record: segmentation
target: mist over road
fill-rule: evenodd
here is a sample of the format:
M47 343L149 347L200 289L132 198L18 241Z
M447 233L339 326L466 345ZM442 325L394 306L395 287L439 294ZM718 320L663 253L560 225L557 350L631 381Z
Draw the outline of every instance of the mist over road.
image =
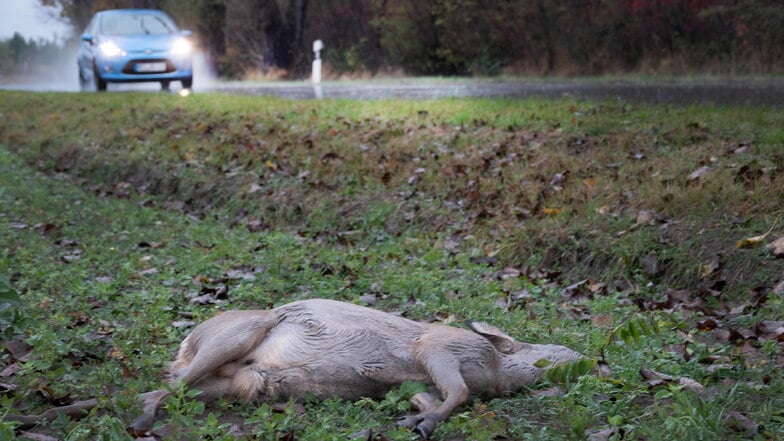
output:
M332 98L365 100L394 98L427 99L458 97L499 97L512 99L572 97L595 100L613 99L654 103L689 104L738 104L784 106L784 81L779 80L699 81L644 81L539 80L529 81L444 80L411 79L395 81L391 80L325 83L319 86L306 83L215 83L205 91L244 95L269 95L299 99Z
M390 79L330 82L314 85L307 81L264 82L222 81L215 79L202 60L196 60L193 93L220 93L240 95L274 96L295 99L351 99L362 100L399 98L414 99L426 99L476 97L487 97L517 99L532 98L555 98L570 97L593 100L616 100L672 104L738 104L784 106L784 79L741 80L572 80L559 79L513 80L441 79ZM63 68L60 74L53 74L44 79L32 79L28 81L0 83L0 89L38 91L80 92L75 63L72 67ZM127 91L159 92L161 86L157 83L110 84L108 92ZM176 93L180 86L178 82L172 82L172 92Z

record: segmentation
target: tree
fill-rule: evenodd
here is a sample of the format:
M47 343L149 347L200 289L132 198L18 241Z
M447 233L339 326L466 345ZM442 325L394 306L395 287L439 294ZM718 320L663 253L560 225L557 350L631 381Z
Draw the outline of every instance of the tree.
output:
M540 74L594 74L664 68L668 65L700 69L733 66L752 72L777 72L784 69L784 4L779 0L351 0L324 0L317 2L305 0L38 0L43 6L60 7L63 15L78 29L83 28L97 10L122 7L153 7L169 11L180 25L194 31L203 48L217 64L219 75L241 76L248 71L267 71L274 66L285 70L298 77L308 70L313 39L323 39L326 44L324 60L334 70L402 69L413 74L495 74L505 67L521 72Z

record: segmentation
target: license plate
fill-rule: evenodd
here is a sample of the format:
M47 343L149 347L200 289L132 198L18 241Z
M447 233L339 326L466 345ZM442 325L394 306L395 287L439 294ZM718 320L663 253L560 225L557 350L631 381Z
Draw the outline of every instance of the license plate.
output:
M166 71L166 63L160 62L156 62L152 63L136 63L136 71L139 72L149 73L152 72L162 72Z

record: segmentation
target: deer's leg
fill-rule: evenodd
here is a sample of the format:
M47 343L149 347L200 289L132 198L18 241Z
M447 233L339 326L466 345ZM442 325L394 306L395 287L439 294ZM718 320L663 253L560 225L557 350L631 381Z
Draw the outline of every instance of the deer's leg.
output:
M132 422L128 429L134 434L142 435L150 431L155 421L157 413L162 403L170 394L169 390L162 389L140 395L139 398L143 404L143 413ZM233 378L209 376L202 379L191 387L201 393L195 398L206 403L217 400L231 393Z
M169 394L168 390L162 389L141 394L139 397L142 403L143 413L134 420L128 428L129 431L134 435L138 435L140 436L150 431L155 421L156 414L160 405Z
M274 325L270 311L230 311L210 319L199 326L182 342L177 359L172 365L172 383L181 381L187 386L202 391L199 400L211 401L229 393L231 389L232 378L214 375L217 369L242 357L255 348ZM152 426L159 407L169 393L165 389L142 394L143 412L132 424L130 429L138 433L146 433Z
M436 398L432 393L428 392L422 392L414 395L410 400L411 404L421 413L426 413L432 411L441 405L441 401Z
M425 439L431 434L437 424L445 419L459 406L467 400L469 391L460 372L460 362L453 354L443 351L433 351L422 357L422 362L439 391L444 399L443 403L438 404L432 396L423 398L423 409L416 415L403 421L408 428L415 428Z
M226 364L239 359L257 346L274 325L274 321L269 311L235 311L228 312L209 320L197 328L183 341L178 358L173 364L174 376L173 381L182 381L189 386L193 384L202 377L212 374L218 368Z

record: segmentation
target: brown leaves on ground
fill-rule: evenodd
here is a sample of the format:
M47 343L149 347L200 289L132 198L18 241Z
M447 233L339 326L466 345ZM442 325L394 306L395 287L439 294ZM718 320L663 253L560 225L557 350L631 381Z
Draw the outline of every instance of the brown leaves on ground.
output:
M768 299L768 294L766 290L752 291L744 302L729 304L720 291L710 290L668 290L658 299L637 298L635 302L643 311L692 312L696 317L694 327L698 334L715 343L734 345L745 354L748 362L753 364L770 358L760 349L766 341L784 343L784 322L759 318L750 326L736 325L736 319L753 313L763 307ZM686 362L689 360L689 354L680 351ZM772 361L784 364L784 359ZM712 364L714 360L706 360Z
M118 125L126 118L134 123L105 132L95 127L91 144L43 142L28 132L13 135L15 125L8 123L9 136L31 137L32 148L14 147L32 163L72 179L92 192L109 197L139 197L143 206L160 206L203 218L211 209L233 206L232 224L256 232L281 228L297 230L308 237L331 237L351 245L363 239L355 226L367 224L364 216L382 204L397 207L385 216L383 231L396 237L410 231L451 235L457 229L491 242L502 252L480 263L520 264L535 249L543 258L543 266L570 273L570 279L599 278L610 266L618 266L630 277L641 269L648 278L681 288L692 288L718 272L706 266L698 278L688 274L700 263L740 242L739 251L757 244L754 233L731 237L727 220L764 216L772 211L783 181L773 159L755 145L755 138L731 138L705 122L674 121L657 114L652 127L632 124L616 130L618 118L628 118L627 107L581 103L566 115L583 114L578 120L540 124L526 115L524 124L507 124L487 114L457 123L448 121L449 111L426 109L388 118L383 109L355 118L330 113L316 105L297 103L294 110L278 104L268 109L231 113L179 105L170 111L143 116L117 113ZM727 285L759 277L769 268L726 259ZM641 252L618 264L627 241L654 241L634 248ZM667 257L653 249L676 246L685 252L677 258ZM128 143L112 143L118 131L129 134ZM78 251L63 254L65 262L81 258ZM444 245L453 254L462 249L453 242ZM50 170L40 157L51 157L54 164ZM335 220L322 224L310 221L315 217ZM74 139L83 140L82 129L73 132ZM784 246L779 247L772 253L784 255ZM97 173L111 166L115 173Z
M195 276L192 281L201 286L198 291L193 291L185 294L191 304L203 305L223 303L229 299L230 286L242 281L251 282L256 280L256 275L260 272L266 271L263 266L241 266L227 269L221 277L214 278L203 276Z
M678 384L682 389L698 393L703 393L705 389L703 385L696 380L686 377L681 377L677 379L669 375L655 371L643 366L640 370L640 374L645 381L649 388L655 388L659 386L670 384Z

